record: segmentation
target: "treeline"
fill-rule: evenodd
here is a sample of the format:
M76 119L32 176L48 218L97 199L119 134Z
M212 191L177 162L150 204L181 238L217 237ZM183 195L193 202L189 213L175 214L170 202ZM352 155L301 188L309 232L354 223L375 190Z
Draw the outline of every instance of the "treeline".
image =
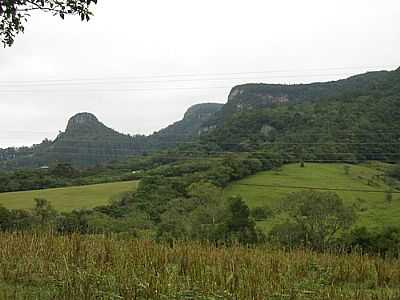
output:
M1 230L10 231L51 228L62 235L77 232L84 234L112 233L152 239L173 243L178 240L196 240L228 245L233 243L252 244L269 243L290 248L304 247L319 251L329 250L352 251L356 249L373 254L398 256L400 247L400 230L396 228L385 228L380 232L354 227L357 217L353 207L347 207L336 194L308 191L292 194L282 202L281 209L273 210L267 207L257 207L251 210L240 197L225 199L222 190L231 182L261 171L280 167L284 161L277 159L272 153L260 152L256 154L234 154L206 159L189 158L165 164L159 161L160 165L141 172L141 180L136 192L126 193L109 205L98 207L91 210L74 211L70 213L57 213L45 199L36 199L36 207L31 211L1 209ZM281 214L283 221L275 225L267 235L256 227L256 222L269 219L277 214ZM144 167L143 162L132 162Z
M148 155L134 156L121 160L85 168L79 168L69 163L58 163L42 169L23 169L12 171L0 171L0 193L5 192L10 192L34 190L63 187L85 185L122 181L126 181L140 179L142 173L147 170L177 161L181 158L176 152L168 151L155 153Z
M61 187L86 185L117 181L135 180L135 176L127 170L115 169L110 167L102 166L95 167L88 169L77 169L69 164L61 163L47 169L27 169L10 172L4 172L0 173L0 193L7 192L23 191L44 189Z
M179 241L202 241L227 246L235 244L252 245L270 245L284 247L288 249L305 248L320 252L351 252L399 258L400 252L400 228L390 227L384 228L378 231L371 231L363 227L351 229L356 219L356 215L351 207L344 206L342 201L336 194L310 191L294 193L285 200L292 203L286 207L286 212L291 218L282 223L275 225L269 233L265 234L256 227L256 220L260 215L260 209L250 210L240 197L233 197L224 202L220 199L213 199L212 195L218 195L215 186L209 185L206 193L203 185L199 191L199 186L192 186L193 194L202 199L208 198L206 203L201 204L192 210L188 209L189 203L184 207L176 207L173 211L169 210L162 214L157 226L151 220L136 212L129 212L129 218L112 217L98 210L74 211L70 213L59 213L44 199L35 199L36 205L32 210L9 210L0 206L0 230L6 232L36 231L43 232L50 231L61 234L79 233L84 234L119 234L126 237L152 239L173 244ZM142 230L145 226L149 230L147 234ZM269 218L268 214L263 214L262 218Z

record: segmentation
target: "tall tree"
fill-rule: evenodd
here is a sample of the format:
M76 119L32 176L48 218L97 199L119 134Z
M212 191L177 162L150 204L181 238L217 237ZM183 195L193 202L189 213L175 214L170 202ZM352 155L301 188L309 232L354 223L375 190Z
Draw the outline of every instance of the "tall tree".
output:
M310 246L311 248L321 250L333 244L338 235L348 230L354 224L356 217L354 209L344 205L343 201L337 194L329 192L321 192L308 190L291 194L284 200L284 214L290 217L286 222L275 226L271 232L271 236L281 242L290 246L301 245Z
M97 5L97 0L0 0L0 40L4 47L11 46L14 42L15 36L20 33L23 33L25 29L24 24L28 19L33 11L40 11L53 14L54 16L58 16L64 19L65 15L79 15L82 21L88 21L92 15L90 8L93 3Z

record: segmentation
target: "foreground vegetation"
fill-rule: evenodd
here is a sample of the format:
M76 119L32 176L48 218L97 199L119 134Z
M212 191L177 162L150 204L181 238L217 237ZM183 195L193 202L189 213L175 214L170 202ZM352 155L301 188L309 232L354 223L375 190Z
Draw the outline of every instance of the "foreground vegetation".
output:
M319 254L304 250L283 251L265 247L251 248L236 246L226 248L192 242L177 243L173 245L140 240L124 240L114 237L74 235L63 236L26 234L12 234L2 233L0 237L0 283L2 297L6 299L146 299L360 299L398 299L400 295L400 261L395 259L387 260L354 254Z
M10 209L31 209L35 206L34 198L42 198L48 200L57 211L64 212L68 212L79 209L88 209L103 205L109 204L111 200L121 194L134 191L137 185L137 181L127 181L123 182L120 182L82 186L50 189L7 193L0 193L0 205Z

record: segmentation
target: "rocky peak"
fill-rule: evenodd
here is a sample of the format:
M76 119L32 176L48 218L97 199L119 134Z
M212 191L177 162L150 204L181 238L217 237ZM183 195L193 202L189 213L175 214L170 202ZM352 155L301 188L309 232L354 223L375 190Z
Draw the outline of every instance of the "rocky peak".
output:
M83 126L94 124L98 124L100 123L95 115L91 114L92 113L82 112L84 113L79 113L69 119L71 120L68 121L67 130L68 132L68 130Z

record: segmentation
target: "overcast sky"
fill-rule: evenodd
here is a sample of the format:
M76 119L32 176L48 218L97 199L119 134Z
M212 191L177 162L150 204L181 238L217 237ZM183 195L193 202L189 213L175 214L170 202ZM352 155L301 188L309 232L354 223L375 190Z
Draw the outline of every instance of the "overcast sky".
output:
M250 82L292 83L334 80L370 70L393 69L400 65L400 0L342 0L328 1L314 0L246 1L224 0L149 0L143 1L121 0L99 0L92 21L82 24L77 17L70 17L65 20L38 13L33 15L26 27L26 32L17 38L14 47L0 50L0 147L27 145L40 142L45 137L54 138L59 130L64 130L68 119L77 112L87 111L95 114L103 123L121 132L133 134L149 134L181 118L188 107L201 102L226 102L229 91L233 85Z

